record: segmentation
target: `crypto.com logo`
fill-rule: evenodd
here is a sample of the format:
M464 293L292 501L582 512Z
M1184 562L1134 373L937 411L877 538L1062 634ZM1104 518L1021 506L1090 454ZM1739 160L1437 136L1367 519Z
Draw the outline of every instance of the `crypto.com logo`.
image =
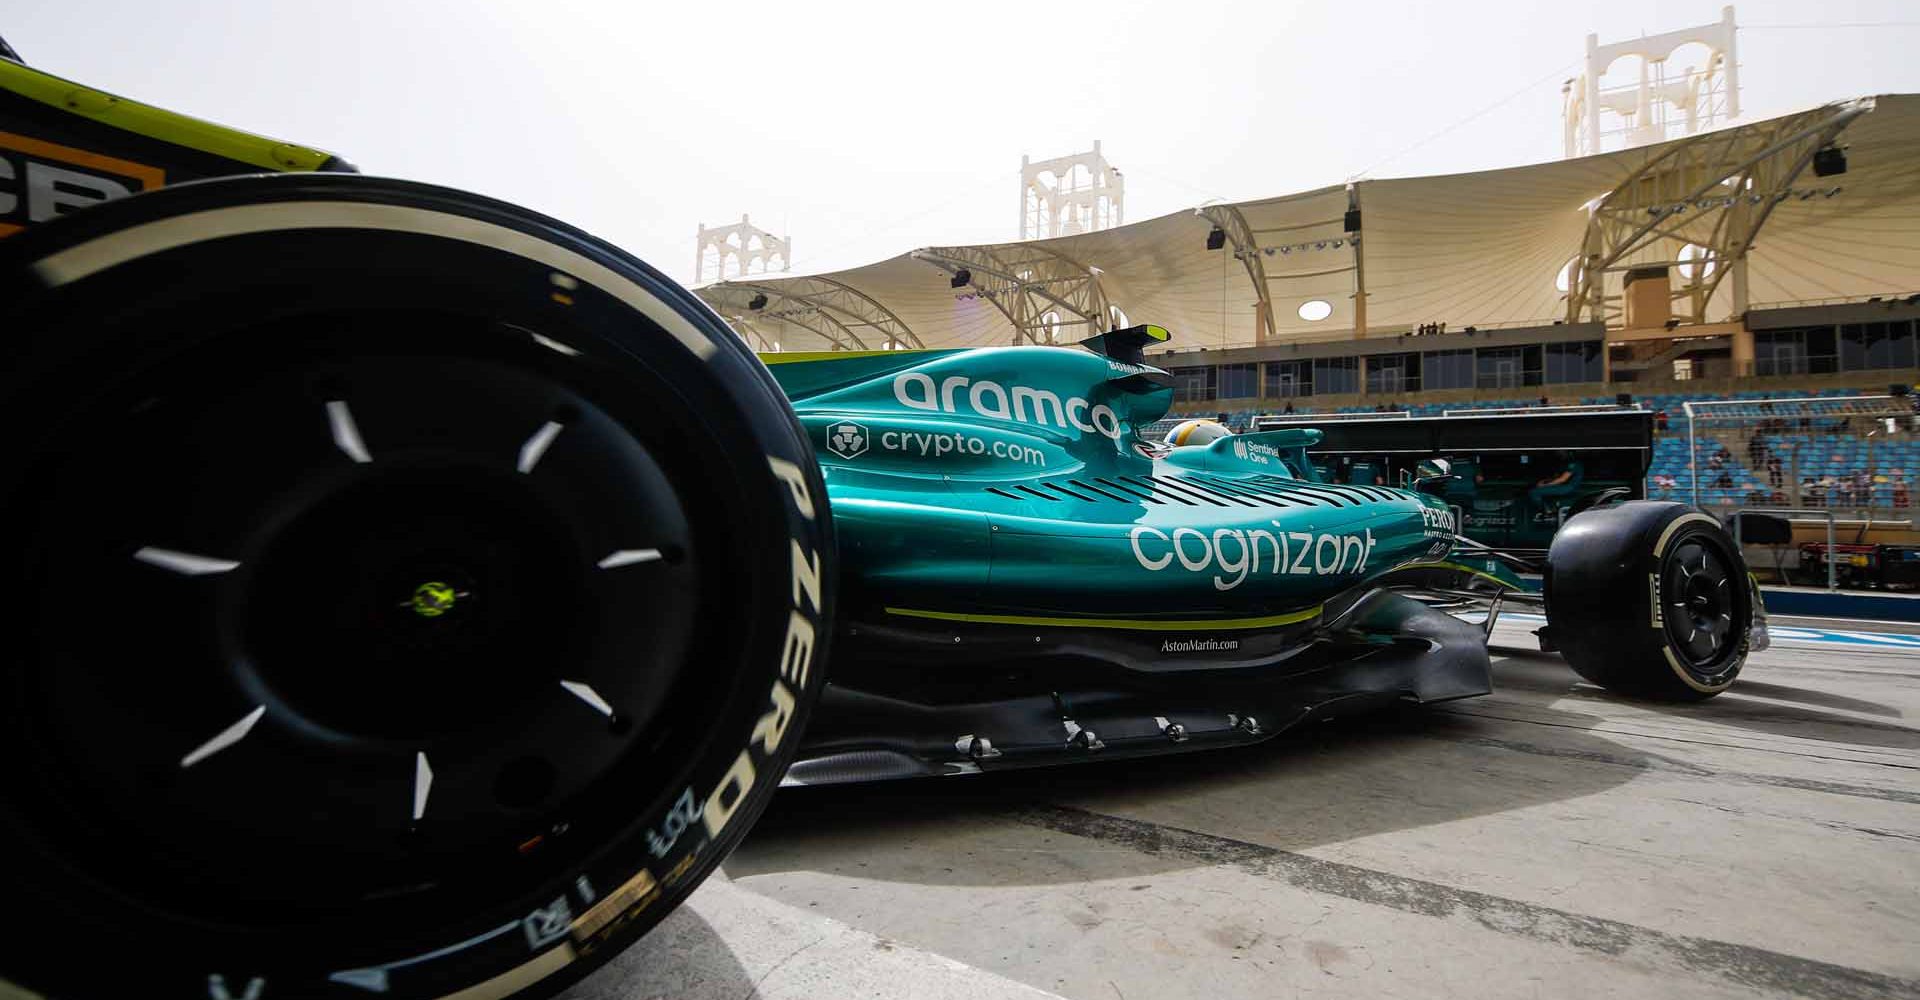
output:
M859 423L851 421L842 421L829 426L827 430L827 446L830 451L844 459L850 460L868 451L870 436L867 428Z

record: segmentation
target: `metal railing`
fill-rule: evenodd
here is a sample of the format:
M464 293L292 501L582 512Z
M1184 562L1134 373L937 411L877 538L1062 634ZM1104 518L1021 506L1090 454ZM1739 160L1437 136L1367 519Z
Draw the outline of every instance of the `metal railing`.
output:
M1380 419L1409 419L1413 415L1408 411L1371 411L1367 412L1274 414L1254 416L1253 425L1257 430L1274 426L1307 423L1320 423Z
M1526 407L1447 409L1443 410L1443 416L1496 416L1519 415L1549 415L1567 413L1630 411L1643 410L1642 404L1634 403L1627 406L1616 404L1572 404Z
M1681 403L1686 418L1687 458L1691 503L1703 507L1699 442L1702 424L1750 438L1756 433L1845 432L1845 423L1851 418L1886 421L1891 428L1896 420L1911 423L1914 411L1904 398L1865 394L1850 396L1807 396L1758 399L1690 400ZM1780 476L1792 502L1803 503L1799 490L1801 472L1798 446L1787 448ZM1868 452L1864 466L1877 467L1871 456L1881 432L1875 430L1863 436ZM1870 507L1872 503L1842 506ZM1778 429L1763 430L1771 423ZM1756 475L1765 470L1754 468Z

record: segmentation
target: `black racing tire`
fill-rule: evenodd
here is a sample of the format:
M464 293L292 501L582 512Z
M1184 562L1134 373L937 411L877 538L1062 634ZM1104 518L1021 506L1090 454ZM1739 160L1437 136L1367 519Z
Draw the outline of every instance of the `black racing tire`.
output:
M1715 696L1733 684L1745 662L1754 610L1745 564L1731 538L1715 519L1683 504L1663 501L1634 501L1586 511L1568 520L1552 541L1543 585L1551 639L1575 671L1589 681L1621 693L1660 700L1695 701Z
M691 294L618 249L536 213L454 190L354 175L285 175L188 183L96 207L0 242L0 419L11 431L0 497L0 621L10 646L0 671L0 882L19 920L0 949L0 993L71 997L530 997L556 992L658 923L720 862L770 800L823 685L836 564L823 483L806 436L771 376L742 342Z

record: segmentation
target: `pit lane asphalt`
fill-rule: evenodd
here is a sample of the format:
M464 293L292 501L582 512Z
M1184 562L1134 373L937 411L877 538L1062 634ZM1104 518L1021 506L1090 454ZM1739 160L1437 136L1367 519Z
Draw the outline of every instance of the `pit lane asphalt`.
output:
M1582 682L1555 656L1530 651L1532 622L1512 620L1496 629L1495 695L1314 727L1254 748L1156 760L859 787L785 790L716 882L619 961L570 991L577 998L812 996L1068 997L1085 1000L1251 997L1920 997L1920 650L1789 640L1755 656L1733 691L1702 705L1634 703Z

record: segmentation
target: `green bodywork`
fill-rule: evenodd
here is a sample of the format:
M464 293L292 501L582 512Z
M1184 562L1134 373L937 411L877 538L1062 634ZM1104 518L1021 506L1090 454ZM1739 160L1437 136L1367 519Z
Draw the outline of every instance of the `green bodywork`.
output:
M1041 347L764 357L810 435L830 493L844 580L857 618L1162 631L1262 629L1313 621L1329 599L1405 565L1444 557L1452 542L1452 517L1445 502L1410 490L1323 484L1304 455L1320 432L1294 429L1226 437L1209 445L1161 450L1137 432L1166 413L1173 394L1162 371L1085 351Z

